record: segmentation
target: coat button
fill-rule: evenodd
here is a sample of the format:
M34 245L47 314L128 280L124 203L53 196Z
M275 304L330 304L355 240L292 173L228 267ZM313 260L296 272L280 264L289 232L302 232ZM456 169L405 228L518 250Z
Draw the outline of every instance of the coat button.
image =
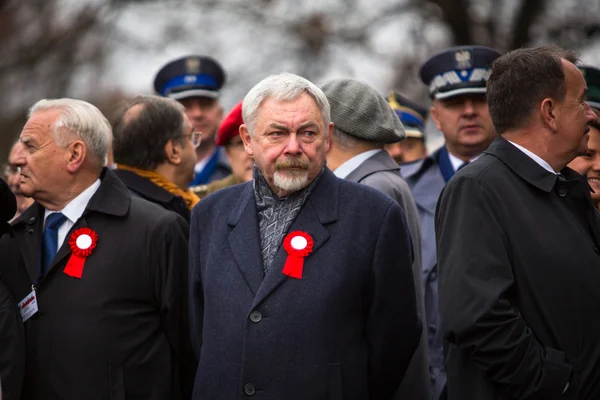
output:
M35 221L35 217L30 217L29 222L29 223L33 223Z
M249 383L244 386L244 393L249 396L251 396L255 394L256 393L256 389L254 385Z
M260 322L262 318L262 314L258 311L255 310L250 313L249 317L252 322L256 323Z
M564 197L566 196L568 191L566 187L564 186L560 186L558 189L558 194L560 197Z

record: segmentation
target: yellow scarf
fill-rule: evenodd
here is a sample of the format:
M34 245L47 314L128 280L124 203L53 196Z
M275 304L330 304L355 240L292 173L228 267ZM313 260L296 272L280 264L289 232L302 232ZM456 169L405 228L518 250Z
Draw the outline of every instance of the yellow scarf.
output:
M199 202L199 197L194 193L189 190L185 191L170 181L160 174L153 171L139 169L137 168L121 164L117 164L117 169L133 172L134 173L149 180L156 185L176 196L181 196L190 210L191 210L195 204Z

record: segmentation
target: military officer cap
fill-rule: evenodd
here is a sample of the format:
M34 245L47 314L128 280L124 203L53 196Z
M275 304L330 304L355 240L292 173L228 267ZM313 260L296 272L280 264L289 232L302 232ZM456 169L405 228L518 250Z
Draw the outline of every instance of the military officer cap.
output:
M405 129L406 137L411 138L425 139L425 121L427 117L428 111L425 107L423 107L398 93L394 91L390 91L388 94L388 103L392 109L396 112Z
M502 54L494 49L482 46L460 46L447 49L433 56L421 66L419 73L422 82L429 87L430 96L434 99L444 99L459 95L470 94L484 94L486 90L486 83L490 74L490 64Z
M585 79L588 89L586 96L586 101L590 107L596 110L600 110L600 69L595 68L590 66L581 66L580 69Z
M174 60L163 66L157 74L154 81L154 87L157 93L163 96L179 100L190 97L200 97L217 98L226 78L226 74L220 64L215 60L206 56L191 55Z

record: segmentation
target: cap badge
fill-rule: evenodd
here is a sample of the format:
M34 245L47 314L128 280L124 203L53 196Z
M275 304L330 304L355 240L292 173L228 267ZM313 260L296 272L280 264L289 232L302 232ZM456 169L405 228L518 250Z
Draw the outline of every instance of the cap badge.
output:
M470 51L466 50L463 50L455 52L456 69L468 69L472 67L471 55Z
M186 70L188 74L198 74L200 71L200 67L201 63L199 59L191 57L191 58L186 59L185 63L186 67Z

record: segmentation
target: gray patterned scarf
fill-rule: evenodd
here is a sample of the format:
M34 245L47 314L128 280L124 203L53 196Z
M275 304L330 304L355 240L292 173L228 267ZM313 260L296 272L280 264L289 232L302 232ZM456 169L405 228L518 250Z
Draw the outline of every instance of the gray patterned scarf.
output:
M262 256L263 260L263 269L266 274L273 261L278 250L282 243L284 236L299 213L306 200L314 188L317 182L324 170L324 167L314 180L306 187L286 197L280 199L274 194L256 164L253 171L253 184L258 214Z

